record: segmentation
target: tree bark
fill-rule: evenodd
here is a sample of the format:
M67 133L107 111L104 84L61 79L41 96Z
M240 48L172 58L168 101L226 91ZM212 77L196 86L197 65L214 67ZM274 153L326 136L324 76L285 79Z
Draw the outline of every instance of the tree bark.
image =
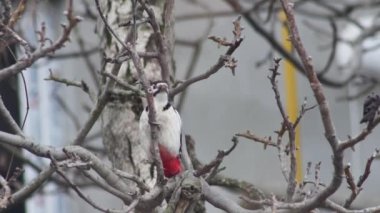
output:
M139 117L143 109L142 104L145 101L135 94L121 96L113 95L110 101L104 109L102 117L103 141L109 159L114 167L127 172L136 174L142 177L149 185L153 185L154 181L151 177L151 166L146 156L145 152L140 145L139 138ZM128 23L133 23L133 13L136 13L136 23L142 23L138 18L143 16L142 9L138 6L134 8L136 1L106 0L101 0L101 8L110 26L118 36L126 42L135 43L137 52L156 51L154 33L148 23L137 24L135 28L133 24L121 27L119 26ZM130 84L135 84L138 80L137 74L131 61L127 61L120 64L107 64L104 71L112 73ZM103 45L106 58L114 58L123 51L123 45L105 29L104 25L101 30L104 36ZM157 80L161 80L160 67L158 60L154 59L143 59L144 71L149 80L153 81ZM165 1L152 1L152 5L157 19L161 25L163 14ZM174 48L170 46L170 51ZM170 44L174 44L173 40Z

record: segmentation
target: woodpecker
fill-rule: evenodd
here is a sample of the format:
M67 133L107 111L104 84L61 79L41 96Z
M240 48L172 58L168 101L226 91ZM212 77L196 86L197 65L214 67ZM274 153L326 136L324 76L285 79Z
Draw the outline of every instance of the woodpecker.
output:
M156 113L156 123L159 128L158 136L160 157L163 165L164 173L165 177L169 178L176 175L182 171L182 165L180 160L181 144L181 119L179 114L170 103L168 94L169 90L167 83L160 81L151 83L150 89L154 97L154 105ZM148 106L146 106L140 117L139 125L140 137L140 142L145 149L148 156L151 156L150 148L152 144L150 125L148 116L149 110Z

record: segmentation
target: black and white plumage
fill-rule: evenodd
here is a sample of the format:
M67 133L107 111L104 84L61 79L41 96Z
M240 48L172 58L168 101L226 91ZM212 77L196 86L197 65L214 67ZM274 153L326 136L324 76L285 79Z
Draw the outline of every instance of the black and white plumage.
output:
M168 94L169 90L168 85L164 82L153 82L149 88L153 94L154 98L154 105L156 113L156 122L159 127L158 137L160 154L164 169L164 173L166 177L171 177L176 175L182 171L182 165L180 159L181 135L181 119L179 114L170 103ZM151 133L148 115L148 107L145 108L140 117L139 127L140 129L140 141L147 153L151 158L150 146L151 148Z
M360 122L361 123L368 123L368 126L372 126L373 123L380 105L380 98L378 95L370 94L366 99L363 105L363 117Z

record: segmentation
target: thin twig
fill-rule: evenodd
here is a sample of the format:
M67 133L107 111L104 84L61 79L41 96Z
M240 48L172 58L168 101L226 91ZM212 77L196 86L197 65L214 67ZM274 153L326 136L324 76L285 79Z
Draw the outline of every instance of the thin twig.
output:
M96 7L98 11L98 13L100 17L105 25L106 28L122 46L126 49L128 48L125 46L125 42L123 42L110 26L107 21L106 17L104 15L102 10L101 9L99 2L99 0L95 0Z
M345 171L347 182L351 191L351 194L349 198L347 198L343 206L345 208L349 208L354 200L356 199L359 194L362 190L362 186L369 176L371 172L371 166L373 161L379 153L379 149L375 149L377 150L368 158L366 165L365 170L361 176L359 178L356 184L355 185L354 180L348 166L346 166L344 171Z
M367 138L367 137L372 131L380 122L380 117L377 117L373 122L371 126L367 126L369 127L363 129L357 136L353 137L349 137L348 140L342 141L339 146L338 149L340 151L344 151L345 149L354 147L356 144L362 141Z
M62 25L63 31L59 38L48 47L42 47L38 49L32 53L26 58L21 59L14 64L0 70L0 81L4 80L13 75L14 75L31 66L34 62L43 57L46 57L48 54L53 53L57 50L63 47L65 43L69 40L69 36L74 27L81 21L81 17L74 17L72 13L72 9L69 3L69 6L67 10L66 15L68 21L68 25Z
M113 172L121 177L125 178L129 180L131 180L136 183L141 190L149 192L150 191L150 187L144 183L144 181L142 180L137 176L129 174L123 171L117 169L113 169Z
M225 64L225 62L232 58L230 58L230 57L240 45L243 40L243 36L237 37L235 37L233 41L224 55L220 56L217 62L217 63L212 66L204 73L194 77L187 80L177 87L171 91L170 92L170 97L172 98L179 93L183 91L192 84L197 82L208 78L212 75L219 71ZM238 21L239 19L235 20Z
M379 206L375 206L361 209L350 210L345 208L342 206L330 200L326 200L324 203L324 206L337 212L342 213L362 213L375 212L379 212L380 210L380 204Z
M49 81L53 81L64 84L67 86L72 86L77 87L81 89L86 93L87 93L90 98L92 102L95 102L95 96L93 92L90 89L86 82L82 80L82 81L79 82L59 77L54 75L51 69L49 69L49 77L44 79L44 80Z
M301 105L301 109L297 118L294 122L294 128L296 128L307 111L314 109L318 105L314 105L310 107L306 107L307 105L307 99L305 96L303 104Z
M142 97L145 97L145 94L138 88L129 84L116 76L115 76L112 74L107 72L103 72L100 74L108 77L114 81L119 85L125 89L128 90L132 91Z
M159 155L158 140L158 134L159 130L157 124L156 126L155 110L152 91L149 90L149 83L145 75L142 63L134 45L127 42L122 42L120 38L116 34L108 23L103 13L100 8L99 1L95 0L96 5L100 16L103 22L110 33L122 44L123 48L120 52L128 51L129 53L135 68L136 68L140 81L142 82L143 88L145 92L149 110L149 114L148 115L151 126L152 150L154 162L157 167L157 184L161 186L165 183L162 162ZM116 64L118 65L113 67L112 74L116 75L120 68L121 64ZM150 8L145 7L146 11L152 15L152 11L150 11Z
M75 51L66 53L57 54L53 55L49 55L48 58L51 59L55 60L66 59L81 57L92 56L90 55L98 53L100 52L100 48L98 47L93 47L86 50Z
M81 55L87 67L87 69L96 87L97 88L99 89L100 87L99 76L97 76L96 67L92 61L91 62L90 54L83 54ZM79 45L80 52L81 52L85 53L86 51L85 42L83 38L80 34L79 30L78 29L73 32L76 33L77 44Z
M189 61L190 61L186 71L184 72L186 73L184 79L188 79L192 76L195 71L195 68L199 60L201 55L200 52L202 48L203 42L207 37L210 33L213 28L214 23L214 19L210 19L209 22L208 26L201 37L200 37L195 41L186 43L186 46L189 46L193 48L193 51ZM185 102L187 95L187 90L184 90L181 94L179 98L177 98L177 104L176 109L180 112ZM173 87L177 87L177 82L175 82L173 86ZM176 43L177 44L179 44L177 38Z
M322 203L339 188L342 183L341 175L343 172L343 153L338 150L339 143L336 134L334 124L331 117L329 107L320 82L314 69L311 58L307 53L304 47L299 34L294 15L292 7L293 5L287 0L281 0L282 8L283 8L287 18L292 41L295 48L302 62L307 77L314 95L319 106L320 114L325 132L325 136L327 140L330 145L333 152L333 157L334 173L333 178L329 185L323 190L314 197L298 207L300 212L307 212L315 208Z
M3 121L11 128L14 133L23 137L24 137L24 134L21 129L13 118L12 116L6 107L0 94L0 116L2 117L2 121Z
M232 139L233 145L227 150L219 150L217 155L216 158L209 163L198 169L194 172L194 176L197 177L199 177L209 172L214 168L217 168L222 162L225 156L229 155L236 147L238 143L237 137L233 137ZM212 178L211 176L210 178Z
M93 174L89 171L85 170L80 170L83 174L85 176L92 181L98 186L104 190L114 195L119 198L125 202L128 202L129 197L127 196L122 192L108 185L97 176Z
M28 90L25 78L23 72L20 72L23 84L25 95L26 108L24 117L21 125L21 129L23 129L25 125L29 112L30 107L29 103L29 99Z
M13 194L12 195L10 199L11 204L15 204L24 200L28 197L34 192L38 189L40 189L42 184L49 178L51 177L55 170L53 167L49 166L41 171L32 181L28 183L22 188Z
M264 145L264 149L268 148L266 147L269 146L278 147L279 145L273 142L271 138L272 137L264 137L264 138L257 136L249 131L248 130L244 133L236 133L235 136L241 137L252 140L256 142L262 143Z
M284 47L273 37L271 33L267 31L261 23L256 20L251 16L249 10L247 13L243 8L239 0L226 0L224 1L232 7L236 13L241 13L249 25L264 39L277 51L286 59L290 61L301 73L307 75L304 67L297 58L284 49ZM319 76L320 81L325 85L335 88L340 88L346 85L351 79L349 78L343 81L339 82L328 79L323 76Z
M153 9L149 6L142 0L138 0L141 5L143 8L147 13L149 17L149 22L151 25L153 29L155 36L154 36L158 50L160 53L158 56L159 61L161 68L161 76L162 80L169 84L170 87L170 76L172 72L170 51L169 50L169 41L164 38L162 33L160 29L160 25L158 23L155 15ZM173 0L169 0L165 2L167 7L171 7L170 11L167 11L168 14L164 15L167 17L165 25L165 27L166 27L170 28L174 26L168 26L166 25L170 24L169 15L170 12L171 14L174 7L174 2ZM170 41L170 38L166 38L169 39Z
M31 49L29 43L25 40L19 35L10 28L8 26L4 26L0 25L1 28L4 29L5 33L9 34L12 37L24 48L26 56L26 58L29 58L31 54ZM11 39L8 40L11 41Z
M153 156L154 162L157 167L157 182L159 185L164 184L164 175L162 162L160 158L158 144L158 139L159 127L156 121L156 112L154 104L152 91L149 88L149 83L146 77L139 57L134 47L130 43L126 43L126 48L130 51L132 60L137 71L139 78L143 85L146 96L149 111L148 115L151 131L152 147L151 145Z
M295 135L296 133L294 124L290 120L286 113L280 97L280 93L278 89L276 76L280 75L279 70L279 65L281 58L273 59L274 63L274 67L270 69L271 73L268 77L270 81L272 86L272 90L274 91L276 103L279 110L282 116L283 120L283 126L287 129L288 133L289 141L290 165L290 169L287 180L288 180L287 194L286 198L288 202L292 201L295 192L296 186L297 161L296 160L295 153L296 149L295 144Z
M78 186L77 186L67 177L66 176L58 167L56 167L56 171L69 185L77 194L83 200L89 204L94 208L102 212L109 212L109 211L99 206L98 205L97 203L93 201L80 190Z
M346 200L344 206L346 208L348 208L356 197L358 193L358 188L356 186L354 178L350 170L350 165L346 165L348 166L345 166L344 171L346 178L346 182L347 180L348 187L351 191L350 197L347 199Z

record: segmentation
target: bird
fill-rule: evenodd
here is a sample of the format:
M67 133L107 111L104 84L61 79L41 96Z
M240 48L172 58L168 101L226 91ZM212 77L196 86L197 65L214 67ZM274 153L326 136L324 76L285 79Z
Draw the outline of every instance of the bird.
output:
M379 95L376 95L372 94L368 96L364 102L363 107L363 116L360 122L361 123L365 123L367 122L369 127L371 127L372 126L378 110L380 105L380 99Z
M169 99L169 87L167 83L162 81L151 82L149 89L153 96L156 119L155 124L158 125L158 145L160 157L163 165L164 173L165 177L170 178L180 173L183 169L180 157L181 153L181 131L182 123L180 115L172 105ZM144 148L149 158L152 159L151 150L152 143L151 136L150 124L148 116L149 112L149 108L147 105L141 114L139 122L140 142Z

